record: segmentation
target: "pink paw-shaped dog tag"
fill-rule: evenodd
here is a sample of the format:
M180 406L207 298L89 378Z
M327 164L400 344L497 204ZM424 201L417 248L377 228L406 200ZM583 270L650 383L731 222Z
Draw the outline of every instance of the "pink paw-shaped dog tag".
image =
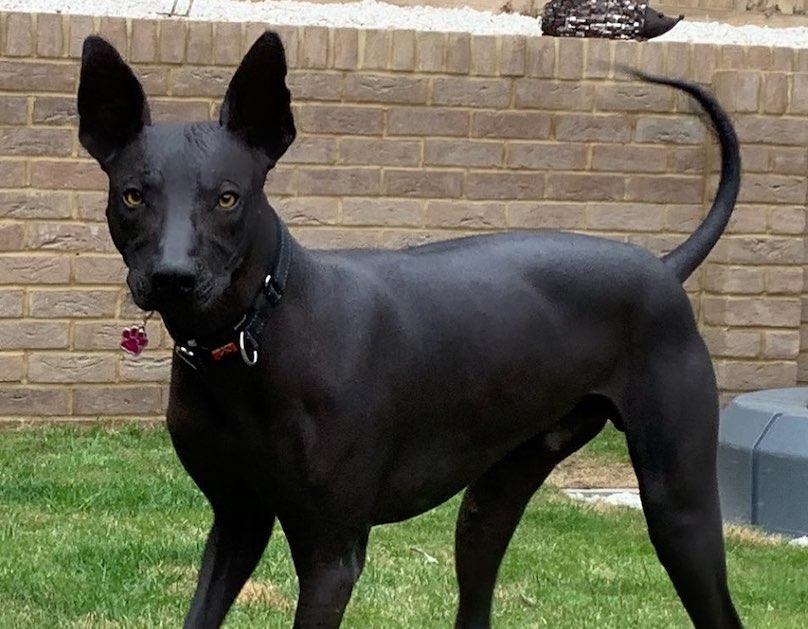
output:
M130 354L135 356L139 355L148 344L148 339L145 327L141 325L122 330L122 339L120 346L123 350Z

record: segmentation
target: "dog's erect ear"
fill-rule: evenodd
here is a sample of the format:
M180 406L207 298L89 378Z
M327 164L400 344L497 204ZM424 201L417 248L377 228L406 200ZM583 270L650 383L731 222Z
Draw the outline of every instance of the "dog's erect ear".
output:
M274 164L285 152L294 140L296 133L290 105L291 96L285 82L287 70L284 48L280 39L276 33L267 30L253 45L245 56L230 82L220 113L220 123L247 144L263 150Z
M78 97L79 137L81 143L102 166L138 135L144 126L150 124L150 114L143 88L131 69L124 61L113 46L98 36L89 36L84 40Z

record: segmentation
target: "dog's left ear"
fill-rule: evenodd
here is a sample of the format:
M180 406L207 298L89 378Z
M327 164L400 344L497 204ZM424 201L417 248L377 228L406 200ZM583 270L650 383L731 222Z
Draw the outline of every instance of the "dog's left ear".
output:
M112 45L99 36L89 36L84 40L80 81L78 91L79 137L81 143L94 158L103 166L139 134L143 127L151 122L149 109L143 89L137 78Z
M263 150L271 160L270 168L285 152L294 140L296 133L290 105L291 96L285 82L287 67L283 45L278 35L271 31L266 31L253 45L245 56L229 84L220 113L220 123L249 145Z

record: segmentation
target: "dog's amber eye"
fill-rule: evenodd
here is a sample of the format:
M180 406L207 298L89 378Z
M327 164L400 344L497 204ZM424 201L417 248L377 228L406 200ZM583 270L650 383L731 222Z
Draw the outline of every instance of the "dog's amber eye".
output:
M139 190L132 188L125 190L123 195L123 199L127 206L131 208L135 208L141 206L144 201L142 193Z
M235 206L239 199L238 195L232 192L226 192L221 194L218 200L218 206L222 209L230 209Z

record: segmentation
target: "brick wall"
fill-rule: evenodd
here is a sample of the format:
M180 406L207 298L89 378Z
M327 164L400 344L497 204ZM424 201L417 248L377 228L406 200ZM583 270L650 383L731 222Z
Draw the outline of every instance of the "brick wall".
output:
M716 151L688 101L670 91L614 79L612 65L627 62L652 71L694 78L714 89L733 115L744 143L745 182L740 203L726 236L687 287L713 354L724 397L741 390L789 385L808 380L808 338L800 344L801 320L808 332L808 310L802 306L808 124L808 51L728 46L485 37L456 34L283 28L300 138L267 182L268 194L303 243L315 246L362 245L392 247L486 230L560 228L631 240L662 252L684 239L701 220L715 186ZM235 65L260 31L261 25L139 21L54 15L0 14L0 421L159 417L165 404L171 343L158 322L149 322L152 346L137 360L117 351L120 329L140 318L123 285L124 269L110 241L104 220L105 177L76 141L74 99L81 41L96 30L118 45L143 79L157 120L213 117Z

